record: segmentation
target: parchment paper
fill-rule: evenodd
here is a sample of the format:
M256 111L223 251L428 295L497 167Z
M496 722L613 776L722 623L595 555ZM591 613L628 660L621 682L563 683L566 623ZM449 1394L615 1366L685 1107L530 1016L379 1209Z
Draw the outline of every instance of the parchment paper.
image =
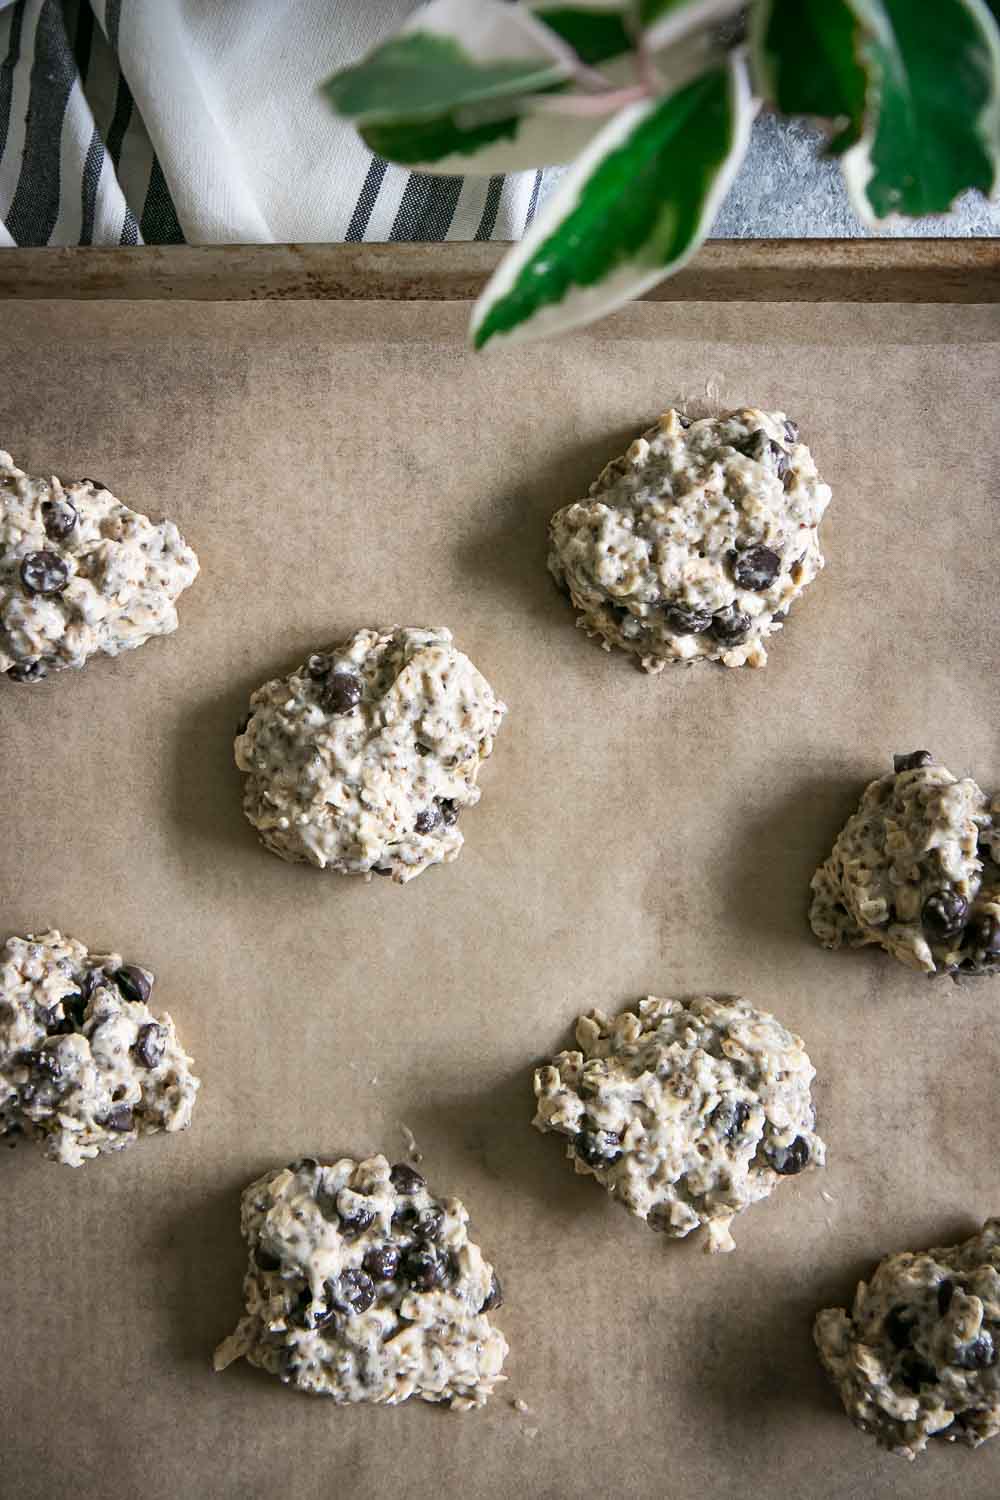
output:
M71 1171L24 1147L2 1154L3 1351L0 1355L0 1490L9 1500L390 1497L864 1497L994 1497L1000 1489L1000 1441L971 1454L942 1445L911 1467L851 1428L814 1358L810 1322L890 1250L950 1242L1000 1210L1000 981L930 983L878 954L826 954L807 929L808 880L866 783L900 750L929 747L955 771L998 785L996 481L1000 308L647 304L563 342L477 359L463 352L464 305L0 305L0 441L28 471L97 476L138 509L175 516L202 558L175 637L27 690L0 683L0 910L4 934L53 926L149 966L204 1080L192 1130ZM431 1185L466 1200L477 1238L504 1278L510 1382L483 1413L333 1407L241 1366L216 1377L209 1356L242 1310L238 1193L260 1171L299 1154L405 1154L400 1122L414 1131ZM828 568L796 608L764 671L673 670L651 680L585 638L545 573L546 519L673 401L699 412L751 401L795 416L835 494L823 532ZM576 1014L645 995L744 992L802 1034L819 1073L816 1092L829 1169L797 1179L735 1221L736 1254L711 1258L635 1223L532 1129L531 1066L566 1042ZM286 866L260 848L242 815L230 739L253 686L364 623L446 624L510 706L459 861L400 888Z

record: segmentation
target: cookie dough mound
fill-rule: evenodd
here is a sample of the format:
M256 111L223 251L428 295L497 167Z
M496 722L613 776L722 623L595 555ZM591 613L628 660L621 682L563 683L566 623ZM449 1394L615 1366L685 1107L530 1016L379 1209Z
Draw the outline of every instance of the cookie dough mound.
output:
M0 1136L22 1134L39 1140L47 1157L74 1167L102 1153L121 1150L144 1135L160 1131L176 1132L189 1126L199 1080L191 1073L191 1060L182 1050L169 1014L155 1015L147 1004L154 980L151 972L124 962L119 954L90 955L84 945L53 930L38 937L10 938L4 947L0 980Z
M757 1010L745 1000L704 997L688 1001L650 998L610 1019L596 1009L576 1022L578 1050L564 1051L535 1072L536 1128L569 1137L566 1152L578 1173L590 1173L628 1209L654 1229L680 1239L705 1224L709 1252L735 1249L729 1226L736 1213L770 1194L780 1179L825 1162L825 1145L815 1132L810 1087L815 1072L800 1040L770 1014Z
M302 1391L330 1396L339 1404L365 1401L393 1405L415 1396L460 1410L482 1405L499 1380L508 1345L486 1314L502 1304L499 1280L467 1233L468 1213L459 1199L432 1197L422 1176L407 1164L390 1165L378 1154L366 1160L341 1159L327 1166L309 1157L264 1175L243 1192L241 1222L251 1252L244 1287L246 1314L215 1353L215 1368L220 1371L241 1356Z
M342 644L317 653L289 677L268 682L251 695L251 713L235 742L236 764L247 775L242 806L264 845L283 859L368 877L372 871L404 883L431 865L456 859L464 840L456 824L461 811L480 800L477 779L482 762L489 757L506 708L470 660L454 647L449 630L395 628L386 633L364 628Z
M198 560L172 521L156 523L126 506L97 481L85 479L63 485L58 478L31 478L15 466L9 454L0 450L0 671L17 683L37 683L51 671L82 667L94 654L116 656L177 629L176 599L199 574Z
M870 1282L858 1285L850 1315L842 1308L825 1309L816 1316L814 1336L820 1359L839 1392L848 1415L859 1428L874 1435L880 1445L910 1460L926 1448L930 1436L977 1447L1000 1430L1000 1219L988 1219L980 1233L957 1246L891 1255L878 1265Z
M708 658L732 667L765 665L764 639L779 630L790 606L823 566L817 529L831 496L795 423L781 414L743 409L722 417L692 421L672 409L605 470L590 488L589 498L559 510L551 521L549 570L580 612L579 624L609 649L615 645L637 655L646 672L660 672L666 664Z
M817 938L828 948L877 944L903 963L930 974L949 974L956 978L995 974L1000 968L1000 798L991 800L971 778L957 779L926 750L894 756L894 770L871 783L835 843L831 855L813 876L810 921Z

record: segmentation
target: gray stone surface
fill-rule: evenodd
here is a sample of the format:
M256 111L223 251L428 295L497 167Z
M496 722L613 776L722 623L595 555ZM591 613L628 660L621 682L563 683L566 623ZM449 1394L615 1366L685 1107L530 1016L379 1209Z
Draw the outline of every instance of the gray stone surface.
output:
M838 162L821 158L823 136L818 130L798 121L788 121L763 113L754 125L749 152L711 231L713 237L736 238L978 236L1000 236L1000 202L990 202L974 192L964 195L949 215L897 222L875 232L856 217L847 196ZM546 193L551 192L561 173L546 173Z

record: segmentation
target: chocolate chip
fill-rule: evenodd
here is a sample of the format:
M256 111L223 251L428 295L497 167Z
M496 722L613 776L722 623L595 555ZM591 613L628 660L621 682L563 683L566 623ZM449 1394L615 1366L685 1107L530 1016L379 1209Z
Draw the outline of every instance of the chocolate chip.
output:
M330 714L341 715L349 713L356 707L362 697L362 686L357 676L348 673L338 672L328 678L322 697L323 706Z
M918 1393L921 1385L936 1383L937 1373L935 1369L916 1354L908 1353L903 1356L900 1367L900 1374L904 1385L914 1394Z
M320 1170L320 1164L318 1160L310 1156L304 1156L293 1161L288 1169L294 1173L308 1172L315 1173Z
M88 478L84 478L79 482L89 485L94 489L100 491L107 491L108 487L103 482Z
M951 1362L956 1367L968 1370L986 1369L997 1362L997 1354L991 1334L988 1330L982 1329L978 1336L959 1351Z
M342 1235L346 1238L355 1238L369 1229L374 1221L376 1216L374 1210L358 1206L347 1210L338 1210L339 1224Z
M407 1252L402 1263L402 1273L407 1282L418 1291L433 1291L444 1282L446 1274L446 1264L438 1252L429 1248L417 1247Z
M422 810L417 816L414 827L417 834L428 834L441 822L441 811L435 803Z
M717 612L713 617L710 628L711 635L723 646L731 647L740 644L745 638L751 627L751 620L748 615L736 609L735 605L730 605Z
M6 676L15 683L33 683L43 680L47 675L47 669L41 661L37 660L29 662L17 663L6 671Z
M419 1213L416 1225L416 1234L426 1240L434 1240L438 1238L442 1229L444 1217L442 1209L436 1205Z
M329 672L331 663L329 658L319 652L310 656L306 665L307 673L312 680L319 681L325 679Z
M733 554L733 576L738 587L754 591L763 591L771 586L781 571L781 559L778 553L765 545L756 545Z
M35 1075L42 1078L46 1077L54 1081L62 1078L62 1067L60 1058L57 1052L49 1049L41 1049L37 1051L30 1051L22 1054L19 1060L30 1068Z
M968 901L956 891L945 889L933 893L927 897L923 905L921 916L922 925L932 939L942 940L956 935L961 931L968 914Z
M41 508L45 532L49 539L55 541L65 540L76 527L78 520L78 513L75 506L67 500L45 500Z
M479 1312L485 1313L493 1310L503 1305L503 1295L501 1283L495 1271L493 1271L489 1290Z
M126 1000L136 1003L144 1003L148 1000L151 990L151 982L145 973L135 965L126 965L116 970L113 977L119 990Z
M953 1282L946 1278L939 1283L937 1290L937 1302L939 1313L942 1317L948 1312L953 1298L955 1288Z
M108 983L106 974L102 966L98 965L86 971L80 983L80 991L85 1000L89 1000L99 985Z
M397 1191L406 1195L412 1194L425 1185L425 1180L422 1175L406 1163L398 1163L392 1166L390 1173L390 1181Z
M450 799L438 799L438 804L440 808L441 820L444 826L452 826L458 821L461 810L454 800Z
M288 1319L294 1326L309 1329L315 1327L316 1321L313 1310L313 1297L308 1283L297 1295L289 1310Z
M370 1248L364 1256L362 1263L364 1269L374 1281L387 1281L395 1279L399 1268L400 1250L391 1244Z
M784 429L786 440L790 443L795 444L799 442L800 436L800 429L798 424L792 419L785 419L784 424Z
M599 1169L612 1165L621 1158L621 1136L615 1132L601 1128L584 1116L584 1126L573 1141L573 1148L576 1155L592 1168Z
M258 1244L253 1253L254 1260L259 1270L266 1272L273 1272L278 1270L281 1264L280 1259Z
M692 419L678 412L676 412L679 424L685 431L690 428L692 424Z
M735 1139L742 1131L751 1113L750 1106L742 1100L723 1099L713 1113L712 1120L720 1134L730 1140Z
M120 1133L125 1133L133 1129L133 1111L131 1106L127 1104L116 1104L101 1123L110 1131Z
M1000 955L1000 922L992 913L979 913L970 921L966 934L967 941L975 950L981 950L988 955Z
M664 607L665 624L671 632L679 635L700 634L708 630L712 624L712 611L702 608L691 608L674 604Z
M783 479L791 466L786 450L774 440L768 437L763 428L759 428L742 441L733 445L737 451L762 464L773 464L779 477Z
M913 1309L900 1305L891 1308L885 1317L884 1324L885 1329L895 1347L899 1349L908 1347L912 1340L913 1327L916 1321L916 1315Z
M773 1169L780 1175L795 1175L805 1168L810 1158L810 1150L807 1142L801 1136L795 1138L789 1146L771 1145L765 1153Z
M343 1272L335 1282L326 1284L332 1301L339 1307L357 1314L367 1311L375 1301L376 1294L372 1279L365 1271L351 1268Z
M82 1027L87 1002L83 994L75 993L62 997L63 1018L54 1029L59 1034L67 1034Z
M894 754L893 759L894 770L896 774L911 770L920 768L933 763L933 756L928 750L918 750L905 754Z
M387 877L391 877L392 873L391 867L387 866L372 866L372 872L376 875Z
M419 1217L417 1209L411 1205L401 1205L394 1208L391 1219L391 1223L398 1233L405 1234L413 1234Z
M143 1025L139 1030L134 1049L136 1057L148 1070L157 1067L162 1060L165 1051L166 1033L165 1028L155 1023Z
M25 589L29 594L46 597L55 596L62 592L68 584L70 574L68 564L55 553L48 551L39 551L26 555L21 564L20 576Z

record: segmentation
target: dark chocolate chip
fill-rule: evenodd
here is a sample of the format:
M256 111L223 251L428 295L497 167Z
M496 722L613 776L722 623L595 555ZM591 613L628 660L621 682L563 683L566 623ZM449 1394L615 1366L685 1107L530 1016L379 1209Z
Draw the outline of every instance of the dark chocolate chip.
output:
M47 1077L55 1081L62 1077L62 1067L58 1052L48 1049L42 1049L37 1051L30 1051L22 1054L19 1060L30 1068L35 1075L41 1078Z
M87 1002L83 994L75 993L62 997L63 1018L56 1029L63 1034L82 1028Z
M748 615L736 609L735 605L729 605L715 614L709 627L711 635L723 646L730 647L740 644L745 638L751 627L751 620Z
M278 1270L281 1264L280 1259L258 1244L253 1253L255 1262L259 1270L266 1272L273 1272Z
M399 1193L410 1195L425 1185L425 1178L407 1163L398 1163L392 1166L390 1173L390 1181Z
M450 799L438 799L441 815L441 820L444 826L452 826L458 821L461 810L454 800Z
M29 554L21 561L20 576L25 589L29 594L46 597L55 596L62 592L68 584L70 575L67 563L55 553L45 550Z
M621 1136L615 1132L598 1127L595 1123L584 1117L583 1127L573 1141L573 1148L576 1155L592 1168L599 1169L609 1166L621 1158Z
M948 1312L953 1298L955 1288L952 1280L946 1278L941 1281L937 1288L937 1302L939 1313L942 1317Z
M503 1305L503 1295L501 1283L495 1271L493 1271L489 1290L480 1310L481 1313L489 1312Z
M80 482L84 484L90 485L93 489L101 491L107 491L108 487L103 482L88 478L83 478Z
M712 1116L713 1122L721 1135L730 1140L735 1139L742 1131L751 1113L750 1106L743 1100L723 1099L717 1107Z
M892 1342L897 1349L907 1348L912 1340L913 1328L916 1321L916 1315L913 1309L902 1305L898 1305L891 1308L885 1317L884 1324L885 1329Z
M386 877L391 877L392 873L391 867L387 866L372 866L372 872L376 875Z
M679 424L685 431L690 428L692 424L692 419L678 412L676 412Z
M785 419L784 424L784 429L786 440L790 443L795 444L799 442L800 436L800 429L798 424L792 419Z
M80 991L85 1000L89 1000L97 988L103 983L107 983L107 977L103 967L98 965L87 971L80 982Z
M966 934L967 941L974 949L981 950L988 955L1000 955L1000 922L992 913L979 913L970 921Z
M357 1314L367 1311L375 1301L376 1294L372 1278L365 1271L351 1268L343 1272L335 1282L327 1283L329 1294L334 1304L338 1307Z
M921 1385L937 1383L937 1373L935 1369L918 1355L908 1351L903 1357L900 1367L900 1374L904 1385L914 1394L918 1393Z
M319 681L325 679L329 672L331 663L329 658L319 652L310 656L306 665L307 673L312 680Z
M135 965L126 965L116 970L113 977L119 990L126 1000L136 1003L144 1003L148 1000L151 990L151 982L144 972Z
M967 1370L986 1369L997 1362L997 1354L991 1334L984 1328L977 1337L959 1351L951 1362L956 1367Z
M145 1068L152 1069L157 1067L162 1060L165 1051L166 1033L165 1028L155 1023L150 1023L140 1027L134 1049L135 1055Z
M133 1114L132 1107L127 1104L116 1104L101 1123L109 1130L118 1133L125 1133L133 1129Z
M376 1218L374 1211L363 1207L357 1207L348 1211L338 1210L339 1225L341 1233L345 1238L355 1238L369 1229Z
M928 750L918 750L904 754L894 754L893 759L894 770L896 774L926 766L933 763L933 756Z
M313 1310L313 1300L310 1288L308 1284L300 1290L289 1310L288 1319L295 1326L308 1329L315 1327L316 1320Z
M419 1216L417 1209L411 1205L400 1205L393 1209L391 1221L398 1234L410 1234L414 1232Z
M375 1282L394 1280L398 1271L401 1253L397 1247L389 1244L369 1249L362 1260L363 1268Z
M305 1156L295 1159L289 1166L289 1170L295 1173L304 1172L317 1173L320 1169L320 1164L318 1160L310 1156Z
M407 1282L418 1291L431 1291L443 1284L446 1276L446 1264L438 1252L427 1247L415 1247L406 1253L402 1266L402 1273Z
M955 936L962 930L968 915L968 901L956 891L945 889L933 893L927 897L923 905L921 916L922 925L932 939L945 939Z
M737 586L743 589L762 592L771 586L781 571L781 559L778 553L765 545L756 545L733 554L733 575Z
M44 528L49 540L58 541L65 540L76 527L78 520L78 513L75 506L67 500L45 500L41 506Z
M437 804L433 804L418 813L415 823L415 832L422 834L430 833L441 822L441 812Z
M349 673L337 672L328 678L322 697L323 706L330 714L343 715L352 711L360 701L362 694L362 686L358 677Z
M665 624L672 633L680 635L698 634L703 633L711 627L713 618L711 611L707 609L691 608L675 604L671 604L664 607Z
M759 428L742 441L734 445L737 451L761 464L773 464L779 477L783 479L791 466L786 450L778 443L767 435L763 428Z
M47 676L47 669L43 662L37 660L23 663L18 663L6 670L6 675L12 682L25 684L39 682Z
M807 1142L801 1136L795 1138L789 1146L770 1145L766 1153L770 1164L779 1175L795 1175L805 1168L810 1158L810 1150Z
M415 1229L416 1234L421 1238L427 1240L434 1240L439 1237L443 1225L444 1215L442 1209L436 1205L419 1213Z

